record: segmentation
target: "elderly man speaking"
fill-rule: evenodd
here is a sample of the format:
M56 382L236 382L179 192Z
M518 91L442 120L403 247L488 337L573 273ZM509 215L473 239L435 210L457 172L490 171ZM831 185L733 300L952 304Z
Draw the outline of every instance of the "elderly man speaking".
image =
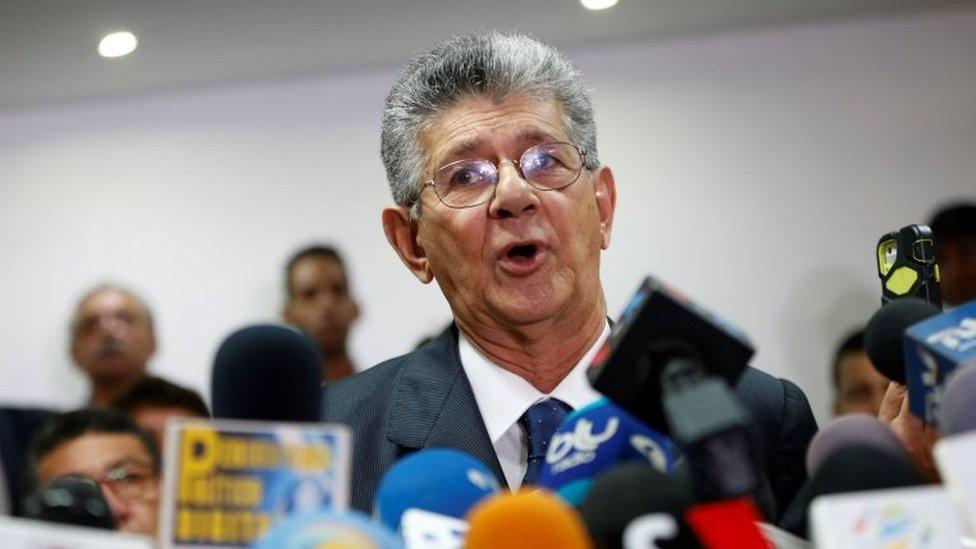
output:
M524 36L487 31L448 40L417 56L397 79L387 99L383 115L382 156L396 205L381 212L385 235L403 263L422 284L436 281L452 309L455 324L415 352L387 361L325 389L324 420L349 424L355 432L352 489L352 506L368 511L380 476L397 458L424 447L453 447L478 457L510 488L534 481L539 471L538 454L564 415L600 398L584 375L590 359L609 332L606 302L600 279L600 255L610 244L617 194L612 170L598 161L594 112L578 71L556 50ZM760 453L776 499L783 505L803 480L803 455L815 425L804 395L795 385L749 368L735 390L753 416L761 437Z

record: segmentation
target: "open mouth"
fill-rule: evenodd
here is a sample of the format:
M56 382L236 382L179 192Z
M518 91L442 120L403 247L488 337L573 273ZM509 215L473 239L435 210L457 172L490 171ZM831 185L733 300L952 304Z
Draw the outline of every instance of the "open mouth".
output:
M506 258L515 261L528 261L535 257L539 250L538 246L534 244L523 244L511 247L506 254Z
M542 263L545 252L545 247L539 243L528 242L513 245L505 249L500 258L500 264L503 269L510 274L517 275L525 275L530 274L536 270Z

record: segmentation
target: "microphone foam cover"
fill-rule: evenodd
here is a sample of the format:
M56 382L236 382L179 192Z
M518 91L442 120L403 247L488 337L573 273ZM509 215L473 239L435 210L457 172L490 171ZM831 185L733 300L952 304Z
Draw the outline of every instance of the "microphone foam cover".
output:
M851 445L839 449L827 456L821 465L811 477L811 500L821 495L912 486L924 484L924 479L908 458L867 445Z
M907 455L901 442L889 427L874 416L864 413L853 413L837 417L817 432L811 441L806 456L806 471L811 475L818 470L825 459L834 452L847 446L856 445L868 445L907 459Z
M593 485L579 507L579 511L593 540L601 547L620 547L625 529L635 519L643 515L654 513L664 513L672 516L685 528L683 520L684 512L695 502L691 485L664 473L645 463L631 462L619 465L601 474L594 480Z
M966 366L950 375L939 407L941 433L944 437L976 430L976 366Z
M223 341L215 356L211 380L211 398L214 418L275 421L316 422L321 418L321 358L313 342L297 330L280 325L265 324L246 327L234 332Z
M541 489L531 491L527 490L511 493L502 493L486 500L475 507L467 517L470 526L465 542L466 549L519 549L542 548L581 549L593 547L582 521L576 512L559 498L550 492Z
M384 475L379 484L374 501L374 516L393 531L399 531L402 517L407 510L414 508L462 519L476 503L500 490L497 479L485 465L470 455L453 449L439 448L421 449L397 461Z
M610 468L628 461L637 461L645 464L649 463L665 473L671 469L674 459L673 445L669 438L648 426L607 399L602 399L570 414L552 437L538 483L542 487L555 491L572 505L579 505L597 475Z
M915 298L906 298L892 301L879 308L869 321L865 330L865 345L868 356L877 370L888 378L901 384L906 383L903 341L906 329L919 322L941 313L940 309L928 301Z

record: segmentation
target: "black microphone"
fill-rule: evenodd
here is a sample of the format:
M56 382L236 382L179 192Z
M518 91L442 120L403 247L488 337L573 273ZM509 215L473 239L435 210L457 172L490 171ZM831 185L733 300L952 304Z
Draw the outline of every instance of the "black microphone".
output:
M904 298L889 302L876 311L867 324L865 331L865 346L868 356L875 368L889 379L903 385L906 381L904 341L905 332L910 326L941 313L941 309L927 301L915 298Z
M697 539L683 518L686 510L694 504L694 496L690 486L676 477L667 475L647 464L636 462L630 462L613 468L596 477L591 488L579 506L579 511L594 543L601 548L623 548L624 532L635 520L648 515L660 515L675 527L669 539L657 538L656 543L658 547L700 547Z
M788 531L805 539L809 537L809 526L808 519L810 506L815 498L824 495L923 485L925 480L906 455L881 449L873 445L853 444L834 451L825 458L817 469L800 489L796 497L785 514L780 526Z
M671 435L686 456L699 501L711 501L753 496L769 517L775 516L772 494L759 466L750 418L730 389L744 370L754 350L744 335L724 320L708 312L654 278L647 276L633 297L588 371L591 382L596 389L653 427Z
M114 517L97 483L87 478L68 476L57 479L39 489L27 497L24 502L25 517L37 520L101 529L114 530L116 526Z
M222 342L214 360L211 383L213 418L294 422L318 422L321 416L321 359L315 344L306 336L294 329L279 325L265 324L246 327L234 332Z

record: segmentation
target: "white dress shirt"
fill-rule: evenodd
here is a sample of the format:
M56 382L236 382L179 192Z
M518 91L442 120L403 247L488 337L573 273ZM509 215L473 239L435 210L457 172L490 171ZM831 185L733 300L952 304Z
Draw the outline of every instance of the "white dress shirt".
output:
M602 396L587 382L586 371L592 358L609 334L609 322L594 344L551 393L546 394L539 391L523 378L495 364L464 336L463 332L459 332L459 353L462 366L468 378L477 404L509 487L514 490L519 487L527 467L527 452L525 434L517 421L532 404L547 398L557 398L577 410L598 400Z

